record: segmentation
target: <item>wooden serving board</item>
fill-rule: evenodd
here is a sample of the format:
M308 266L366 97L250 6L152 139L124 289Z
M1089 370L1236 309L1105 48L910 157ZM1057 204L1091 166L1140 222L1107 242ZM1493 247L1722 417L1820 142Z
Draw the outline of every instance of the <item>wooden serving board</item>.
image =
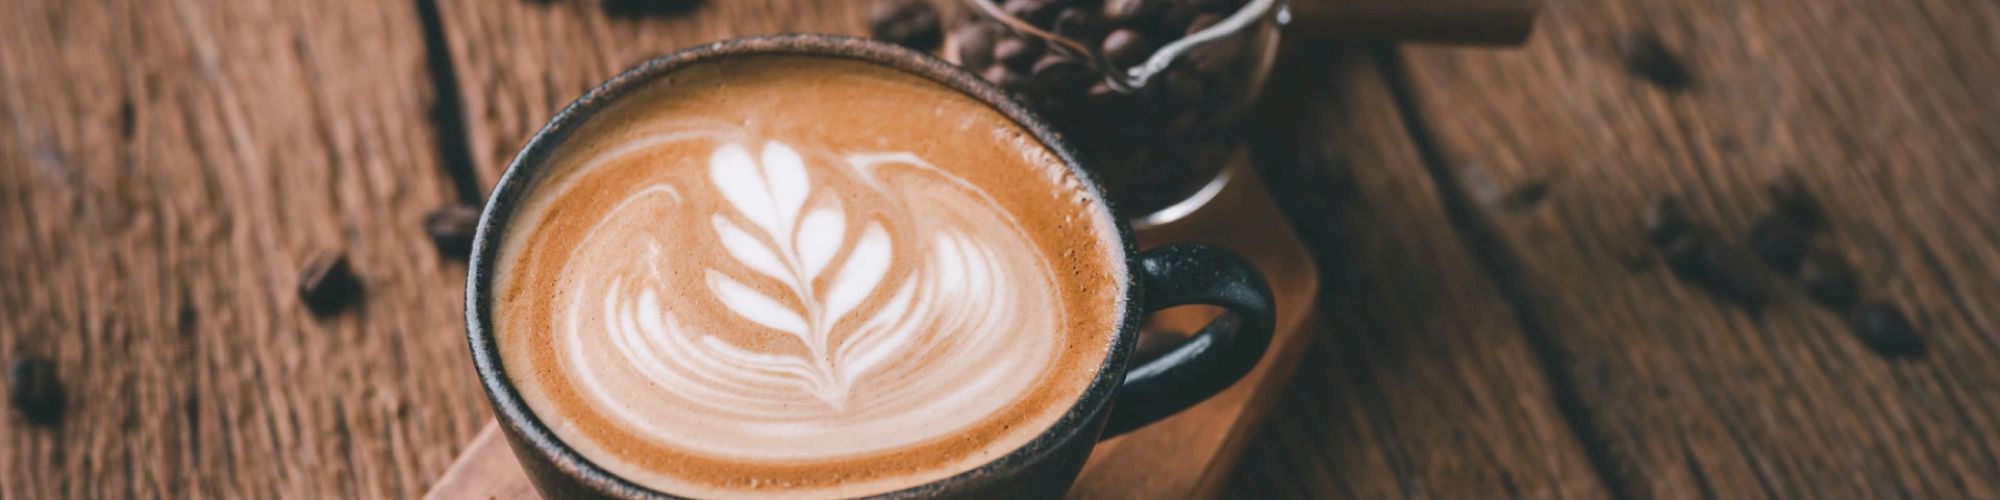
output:
M1319 286L1314 262L1270 198L1262 182L1241 154L1227 172L1229 180L1212 201L1179 220L1139 231L1141 248L1176 242L1204 242L1234 250L1253 262L1268 279L1278 306L1276 328L1270 350L1258 368L1230 389L1187 411L1097 446L1069 496L1088 499L1213 498L1240 456L1252 431L1274 406L1279 390L1295 369L1314 330L1313 306ZM430 499L530 499L536 495L495 424L489 423L425 496ZM1176 308L1154 316L1152 324L1166 331L1194 331L1215 313L1203 308Z

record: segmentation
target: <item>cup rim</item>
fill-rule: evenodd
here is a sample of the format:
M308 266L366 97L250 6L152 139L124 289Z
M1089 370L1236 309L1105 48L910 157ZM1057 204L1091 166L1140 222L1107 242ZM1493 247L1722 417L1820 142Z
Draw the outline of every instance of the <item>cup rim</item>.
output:
M1134 348L1143 301L1135 239L1129 222L1118 215L1096 178L1080 161L1081 156L1048 123L1003 90L964 69L928 54L873 40L842 35L792 33L737 38L686 48L641 62L599 84L559 111L523 145L496 183L484 204L469 256L465 301L467 339L478 378L499 423L564 475L602 494L624 497L684 498L635 483L590 461L553 434L548 426L532 411L505 372L492 331L492 289L500 238L554 151L592 117L616 101L658 79L695 64L722 59L775 55L792 55L839 58L883 66L939 83L997 110L1051 150L1097 201L1097 211L1113 223L1127 274L1122 306L1112 342L1090 383L1058 420L1026 443L993 460L945 478L897 490L871 495L867 498L909 498L962 490L1009 477L1006 473L1035 465L1087 430L1093 441L1114 393L1121 384Z

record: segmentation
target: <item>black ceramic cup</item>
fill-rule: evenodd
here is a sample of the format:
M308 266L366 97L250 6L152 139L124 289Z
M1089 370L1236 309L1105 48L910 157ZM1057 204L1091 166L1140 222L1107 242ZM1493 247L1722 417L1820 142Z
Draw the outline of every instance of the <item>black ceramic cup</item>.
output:
M947 478L880 495L884 498L1055 498L1070 486L1097 440L1141 427L1200 402L1236 382L1262 358L1273 328L1274 307L1266 282L1244 260L1226 251L1204 245L1179 244L1138 252L1126 221L1110 216L1108 203L1092 204L1114 222L1131 279L1123 292L1129 303L1116 329L1102 334L1116 337L1090 385L1057 422L1026 444L990 462ZM688 49L638 64L592 90L560 112L528 142L499 181L484 210L472 251L466 297L468 338L476 370L511 447L538 490L550 498L673 498L672 493L649 490L591 463L552 434L547 423L529 409L506 374L493 333L493 279L496 274L498 243L552 153L581 125L612 102L677 70L704 61L759 55L783 54L858 60L921 76L981 101L1010 118L1056 153L1099 200L1103 200L1094 178L1079 164L1074 150L1037 117L998 88L940 59L883 43L829 35L778 35L726 41ZM1215 305L1230 311L1177 349L1134 366L1133 353L1144 314L1187 303Z

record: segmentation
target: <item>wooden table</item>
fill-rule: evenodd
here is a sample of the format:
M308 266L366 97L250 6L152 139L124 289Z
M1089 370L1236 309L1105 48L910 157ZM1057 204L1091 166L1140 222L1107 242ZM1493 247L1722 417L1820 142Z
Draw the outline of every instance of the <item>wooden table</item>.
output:
M1289 216L1318 254L1324 287L1321 316L1333 332L1319 338L1227 490L1240 498L1315 497L1739 498L1989 497L2000 489L2000 127L2000 3L1977 0L1550 0L1537 35L1522 50L1303 43L1284 69L1255 152ZM786 30L857 32L865 1L716 0L684 16L612 16L591 1L455 0L391 1L15 0L0 6L0 353L54 358L71 401L60 426L33 426L11 410L0 422L0 497L391 497L419 495L488 417L462 345L462 264L439 258L419 228L426 210L483 192L521 141L559 106L614 71L652 54L719 37ZM1655 196L1686 193L1696 216L1734 238L1770 204L1763 183L1793 171L1827 204L1834 228L1823 240L1856 262L1868 293L1909 310L1931 349L1922 359L1884 359L1861 346L1835 315L1807 304L1793 287L1757 316L1712 299L1648 262L1636 220ZM368 293L356 311L315 320L292 293L304 260L327 248L349 253ZM1616 50L1621 33L1654 29L1692 68L1696 84L1683 92L1658 88L1626 72Z

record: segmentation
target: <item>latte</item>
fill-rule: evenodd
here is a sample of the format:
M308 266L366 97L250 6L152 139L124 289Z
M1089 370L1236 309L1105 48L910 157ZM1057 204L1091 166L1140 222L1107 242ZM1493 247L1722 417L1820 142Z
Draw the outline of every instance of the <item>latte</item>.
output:
M502 365L530 408L560 439L592 462L635 483L681 496L857 496L891 491L956 475L1019 448L1060 419L1098 372L1124 313L1125 265L1109 212L1053 152L1003 114L944 85L875 64L836 58L768 55L695 63L621 97L565 138L538 177L500 243L493 312Z

